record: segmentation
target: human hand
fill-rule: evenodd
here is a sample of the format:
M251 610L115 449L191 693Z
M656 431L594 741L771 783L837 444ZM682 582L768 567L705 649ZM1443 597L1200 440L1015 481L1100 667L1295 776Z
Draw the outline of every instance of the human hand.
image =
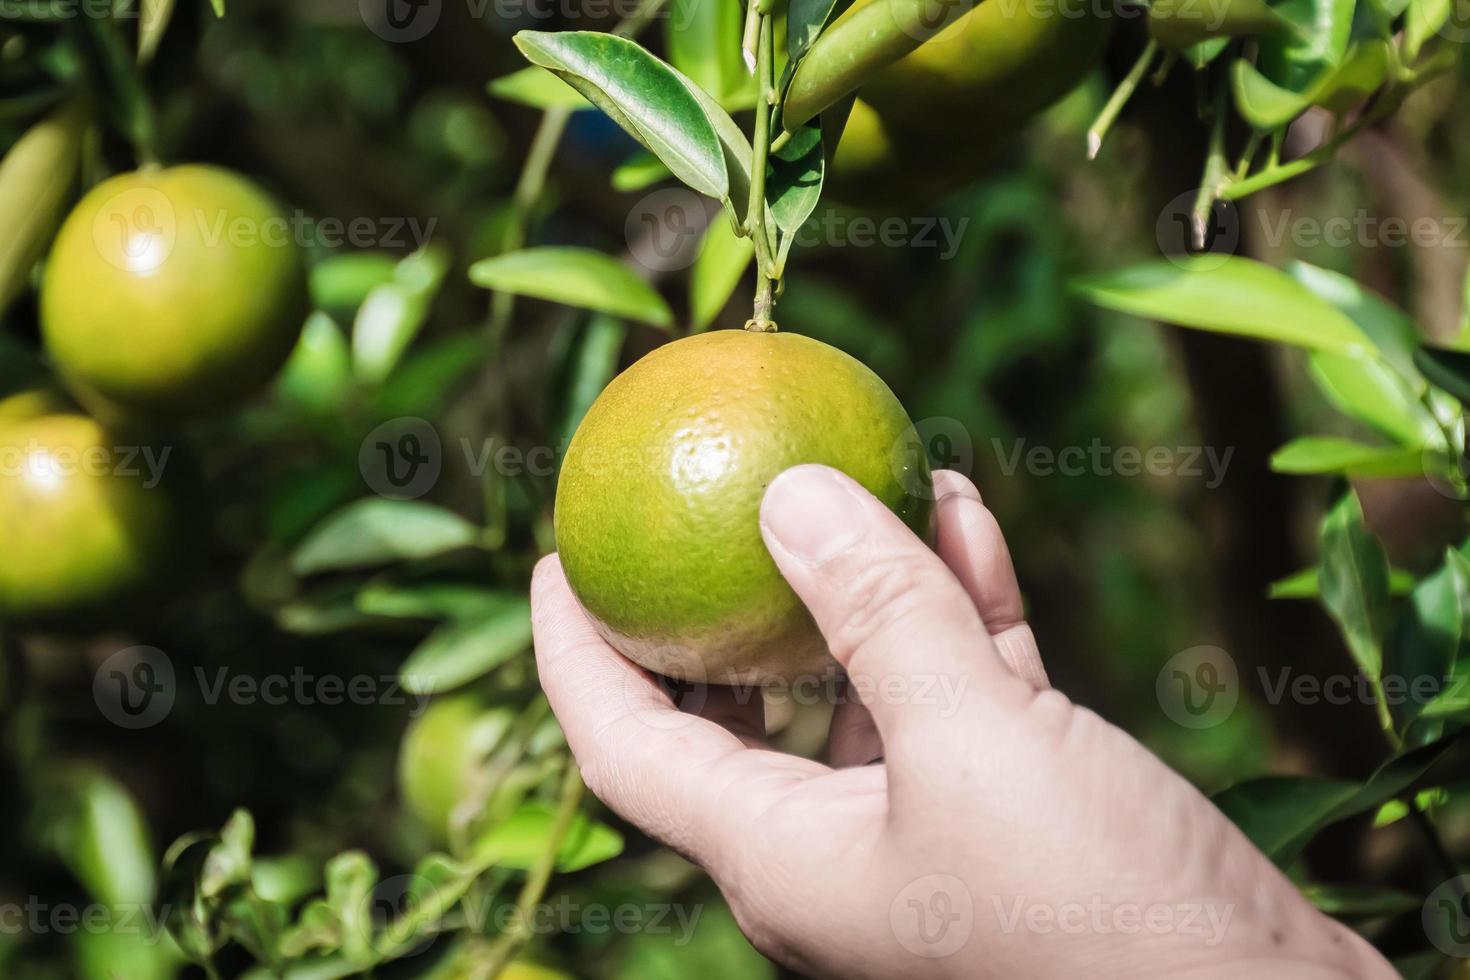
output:
M1050 688L1023 610L1010 557L997 524L971 483L953 472L935 473L937 545L932 551L854 481L825 467L799 465L772 481L762 505L762 534L778 566L812 613L863 704L839 704L830 735L829 765L773 751L763 745L758 691L743 704L729 689L707 689L697 714L681 712L657 680L604 644L575 600L555 556L542 560L533 587L535 642L542 683L591 790L627 820L705 867L727 898L743 930L761 952L805 974L848 977L1393 977L1395 973L1362 938L1319 913L1208 800L1125 733Z

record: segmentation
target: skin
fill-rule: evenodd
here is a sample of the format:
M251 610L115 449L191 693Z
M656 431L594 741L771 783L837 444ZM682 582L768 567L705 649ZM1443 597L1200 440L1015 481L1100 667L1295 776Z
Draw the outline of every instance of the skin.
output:
M95 414L172 419L232 408L264 385L282 366L300 334L308 304L304 254L279 205L244 177L216 167L185 166L121 174L94 187L62 225L46 269L40 299L45 347L68 386Z
M680 711L653 677L604 644L569 591L555 555L539 564L533 587L536 650L543 685L591 790L632 823L707 868L757 949L798 972L822 977L1389 978L1397 975L1364 940L1315 910L1204 796L1121 731L1049 687L1000 529L973 486L955 473L936 473L938 541L933 551L849 478L821 466L787 470L764 495L760 530L774 560L815 618L864 703L838 706L827 764L774 752L762 742L760 718L734 696L708 692L698 713ZM918 694L936 680L960 695L944 699Z

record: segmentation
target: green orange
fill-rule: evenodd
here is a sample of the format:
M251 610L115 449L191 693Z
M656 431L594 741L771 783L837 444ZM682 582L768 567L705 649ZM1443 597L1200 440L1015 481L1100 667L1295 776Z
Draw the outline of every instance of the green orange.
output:
M217 167L191 165L167 169L148 168L110 178L88 192L63 224L46 267L41 294L42 327L46 347L67 386L94 412L170 419L231 408L263 386L285 362L299 335L308 306L304 253L297 228L270 196L244 177Z
M1060 0L1052 5L983 3L864 83L833 162L832 182L838 196L860 201L897 197L906 186L916 190L915 198L931 197L955 189L984 169L1033 117L1076 86L1097 64L1109 40L1110 26L1086 0ZM883 0L857 0L840 20Z
M498 707L476 691L434 699L426 711L410 725L401 747L398 769L399 787L406 806L441 844L449 840L456 808L475 796L486 759L511 727L516 715L509 707Z
M90 417L74 413L29 412L45 406L45 398L25 394L0 403L0 556L0 618L52 621L111 609L126 601L146 596L182 559L179 528L182 507L176 492L177 455L164 445L146 446L135 437L109 430Z
M688 337L657 349L612 381L584 418L566 452L556 498L555 539L570 585L604 637L631 660L673 678L718 683L761 682L827 675L835 666L808 612L779 573L762 540L758 516L764 490L779 473L796 464L821 463L848 473L917 531L926 533L930 512L928 463L908 415L887 386L865 366L837 349L802 335L734 330Z

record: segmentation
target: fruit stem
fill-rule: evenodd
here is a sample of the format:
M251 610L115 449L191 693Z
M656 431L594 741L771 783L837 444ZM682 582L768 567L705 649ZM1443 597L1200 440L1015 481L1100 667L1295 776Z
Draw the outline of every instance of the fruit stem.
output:
M778 329L772 317L776 294L776 282L781 276L776 264L774 242L769 225L765 191L766 175L771 142L770 121L774 97L774 38L770 12L753 0L751 9L756 11L759 18L757 64L758 95L756 100L750 190L746 219L746 226L755 247L757 267L757 286L752 318L746 323L746 329L761 332L771 332Z

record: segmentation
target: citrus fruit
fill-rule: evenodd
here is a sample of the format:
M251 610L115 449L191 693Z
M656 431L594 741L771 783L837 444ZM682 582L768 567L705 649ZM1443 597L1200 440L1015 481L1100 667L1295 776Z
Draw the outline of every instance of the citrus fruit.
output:
M555 538L570 585L606 640L639 665L674 678L717 683L759 683L827 675L836 667L810 616L780 574L763 543L758 512L765 489L778 474L796 464L821 463L848 473L918 532L927 532L930 511L928 466L921 444L903 408L883 382L864 365L827 344L794 333L724 330L682 339L653 351L611 382L591 407L567 448L556 497Z
M25 399L38 406L42 401L28 394L0 402L0 556L0 619L49 620L107 610L119 603L146 595L179 560L177 495L172 467L179 464L165 446L147 446L133 436L107 430L92 418L78 414L27 413Z
M88 192L63 224L46 267L40 296L44 343L65 383L84 404L99 414L151 416L172 419L230 408L260 388L282 365L297 341L307 309L307 283L302 246L279 205L249 180L220 168L190 165L167 169L150 168L113 177Z
M516 718L513 709L495 706L478 693L470 692L435 699L424 713L409 726L401 747L398 770L400 792L410 812L442 843L448 841L455 807L470 798L475 789L476 775Z
M835 197L857 203L901 199L905 190L914 199L935 198L958 188L998 158L1002 149L1036 115L1075 87L1097 64L1110 38L1109 27L1084 0L1064 0L1055 8L983 3L863 84L834 157L831 180ZM842 17L846 17L878 0L858 0Z

